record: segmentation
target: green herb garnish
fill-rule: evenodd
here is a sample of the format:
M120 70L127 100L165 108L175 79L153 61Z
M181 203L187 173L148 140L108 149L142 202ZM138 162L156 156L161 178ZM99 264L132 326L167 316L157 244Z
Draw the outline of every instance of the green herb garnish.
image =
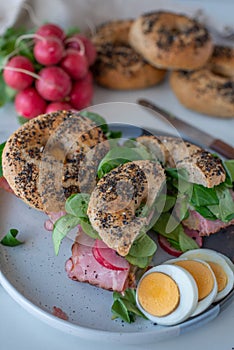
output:
M131 161L142 160L151 159L151 157L149 153L143 148L145 147L140 148L116 147L114 147L109 151L101 161L99 164L97 172L99 179L112 170L120 165L124 164Z
M2 162L2 156L3 150L5 146L6 142L5 142L1 144L0 147L0 177L4 176L3 175Z
M58 255L61 242L70 231L80 223L80 219L72 215L67 214L58 219L54 225L52 236L54 246L55 254Z
M183 227L177 219L173 217L171 213L167 212L166 213L162 213L161 215L153 227L154 232L155 231L166 238L174 248L183 252L190 250L199 248L199 247L195 241L190 237L185 234ZM170 227L174 228L171 231ZM174 221L173 223L171 222Z
M29 121L29 119L22 116L18 116L17 118L20 125L23 125Z
M6 235L3 238L0 242L2 245L7 246L14 247L23 244L24 242L18 240L16 237L18 233L18 230L16 229L10 229Z
M78 225L81 224L82 227L85 233L93 238L94 237L94 233L87 214L87 209L90 197L90 195L85 193L77 193L79 194L74 194L69 197L66 201L65 205L65 209L68 215L64 215L55 222L52 237L54 246L55 254L58 255L60 246L62 241L70 231Z
M112 319L120 318L121 319L128 323L131 323L135 321L136 316L139 316L146 319L146 318L138 308L136 302L136 291L130 288L125 290L123 294L121 293L115 292L113 293L113 297L114 301L111 309L112 313Z
M151 260L157 249L157 245L156 244L147 234L143 232L140 235L133 243L128 254L124 257L128 260L130 264L137 266L141 268L144 268L148 266Z

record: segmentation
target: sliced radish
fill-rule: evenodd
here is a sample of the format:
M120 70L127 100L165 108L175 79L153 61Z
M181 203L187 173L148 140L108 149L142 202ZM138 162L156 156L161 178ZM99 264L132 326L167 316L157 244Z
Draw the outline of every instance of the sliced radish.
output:
M127 260L126 260L122 257L117 255L115 251L107 246L103 241L97 239L94 244L92 250L93 255L96 260L103 266L108 269L115 270L123 271L129 269L129 264Z
M159 234L158 235L158 242L161 248L167 252L169 254L176 257L179 257L183 252L174 248L166 238ZM185 227L184 226L184 231L187 235L195 240L199 247L202 247L203 242L202 237L199 236L199 232L195 230L191 230Z
M163 236L159 234L158 235L158 242L161 248L169 254L176 257L179 257L183 252L178 250L171 245L167 239Z

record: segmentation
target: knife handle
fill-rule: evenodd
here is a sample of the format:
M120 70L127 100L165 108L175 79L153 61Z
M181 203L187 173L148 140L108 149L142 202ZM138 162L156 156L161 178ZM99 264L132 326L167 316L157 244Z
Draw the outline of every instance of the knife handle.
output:
M214 150L228 159L234 159L234 147L233 147L218 139L215 139L209 147Z

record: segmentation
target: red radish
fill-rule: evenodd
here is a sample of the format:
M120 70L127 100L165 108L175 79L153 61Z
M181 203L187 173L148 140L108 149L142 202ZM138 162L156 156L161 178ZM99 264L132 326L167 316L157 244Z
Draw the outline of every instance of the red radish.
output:
M93 85L89 82L91 81L84 79L77 81L74 82L72 88L70 95L70 101L69 101L71 104L75 109L80 110L90 105L92 100L93 94Z
M87 83L92 84L93 84L93 76L91 71L88 71L87 75L84 77L84 79Z
M36 89L32 87L29 87L19 92L18 93L15 98L15 107L18 114L23 116L26 118L30 119L44 113L46 109L46 103L44 99L40 96Z
M43 25L37 29L36 34L42 37L46 37L53 36L59 38L59 39L64 40L65 36L65 34L63 30L58 25L50 23L48 23ZM39 39L35 38L35 42L39 41L37 40Z
M14 195L14 192L9 185L6 179L4 179L6 178L2 176L1 178L0 176L0 188L1 188L10 193L13 193Z
M31 85L34 79L32 76L26 73L14 70L15 69L22 69L33 73L34 71L34 67L31 61L27 58L19 55L12 57L6 65L3 72L3 77L6 84L12 88L17 90L21 90Z
M48 37L41 40L38 40L34 47L34 55L37 61L42 64L48 66L46 65L51 65L56 64L62 59L64 51L64 48L61 40L55 37Z
M173 256L178 257L183 253L182 251L178 250L172 246L166 238L159 234L158 235L158 242L161 248L164 250L169 254ZM199 236L199 232L194 230L189 230L185 228L184 229L185 233L190 237L194 239L197 243L199 247L202 247L203 242L202 237Z
M65 102L53 102L49 104L46 109L46 113L57 112L55 111L62 110L71 110L72 108L72 107L69 103Z
M97 55L95 46L92 43L87 37L81 34L76 34L72 36L69 39L67 46L74 49L79 50L80 50L80 46L79 41L80 39L84 45L85 49L85 54L87 57L88 62L89 66L93 64L95 62L96 58Z
M60 64L63 69L74 79L76 80L84 78L88 71L88 63L87 59L85 55L83 55L76 50L71 49L67 49L65 57L62 60Z
M39 73L40 78L36 82L36 88L40 95L45 99L49 101L60 101L70 93L72 84L71 85L71 80L67 73L61 68L57 66L49 66L51 67L46 67L42 69Z
M123 271L129 269L129 264L126 259L116 254L116 252L112 249L107 246L103 241L97 239L94 244L92 251L94 257L100 264L108 269L115 270Z
M170 244L166 238L159 234L158 235L158 242L161 248L169 254L173 256L178 257L182 254L182 251L180 251L175 248Z

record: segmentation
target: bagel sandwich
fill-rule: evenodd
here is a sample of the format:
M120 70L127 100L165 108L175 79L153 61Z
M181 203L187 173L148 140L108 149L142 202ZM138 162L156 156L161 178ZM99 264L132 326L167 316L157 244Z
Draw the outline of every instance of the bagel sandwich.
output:
M214 155L198 146L175 137L159 136L142 136L136 139L139 143L144 145L164 166L167 178L167 195L172 200L173 204L168 213L164 213L154 227L155 230L170 240L168 220L170 220L172 234L178 232L175 222L187 232L194 231L201 237L216 233L222 229L234 224L234 191L233 193L234 172L233 161L223 161L216 155ZM177 249L180 245L172 239L171 242ZM162 225L163 219L165 223Z
M109 151L109 143L103 131L90 119L81 114L68 111L57 112L38 116L22 126L7 140L2 153L2 161L3 175L16 195L32 208L43 211L54 219L52 239L57 253L62 238L69 233L70 229L78 227L78 233L72 248L72 256L67 261L65 266L67 273L70 278L96 285L106 289L120 291L134 284L136 272L140 269L145 269L149 264L156 250L156 244L146 233L152 227L156 214L156 198L163 192L166 181L164 170L159 162L148 159L148 152L142 152L128 148L120 147L113 148ZM106 168L106 161L110 153L117 152L116 160L120 160L117 165L110 162L112 169ZM103 250L108 253L108 257L103 258Z
M72 255L67 261L65 267L68 275L71 279L92 284L107 289L120 292L136 285L136 275L148 267L156 250L157 246L147 233L153 225L158 214L156 206L157 199L163 192L166 183L166 179L163 167L157 162L149 160L129 161L114 168L101 177L91 194L78 194L68 199L66 208L74 208L73 225L79 224L79 231L72 248ZM67 215L71 215L71 211L61 218L55 224L53 235L55 249L60 247L61 233L60 228L64 228L64 223L67 219Z

